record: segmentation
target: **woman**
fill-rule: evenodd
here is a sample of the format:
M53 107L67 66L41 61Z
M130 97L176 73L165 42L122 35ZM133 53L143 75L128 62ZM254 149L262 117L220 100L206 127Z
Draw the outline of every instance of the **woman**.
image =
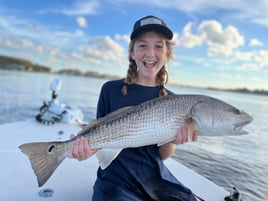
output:
M149 200L175 200L192 201L196 200L192 192L181 184L169 171L165 166L163 161L174 154L176 145L185 143L189 139L193 141L197 141L197 131L193 129L193 124L181 126L178 130L178 136L176 140L165 144L161 146L153 145L135 148L128 148L123 150L117 157L107 168L103 170L99 168L94 188L93 201L117 200L128 201ZM137 105L154 98L167 95L171 92L164 88L167 81L166 63L172 56L172 41L173 33L161 19L153 16L146 16L135 23L130 39L129 52L129 67L126 78L121 80L110 81L104 84L101 90L97 110L97 118L102 117L122 107ZM85 138L79 138L69 151L69 157L84 160L93 155L97 150L91 150L87 141Z

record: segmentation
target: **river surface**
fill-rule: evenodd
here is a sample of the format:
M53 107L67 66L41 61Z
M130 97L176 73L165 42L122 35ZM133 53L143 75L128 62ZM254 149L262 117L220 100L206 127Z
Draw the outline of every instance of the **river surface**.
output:
M197 142L177 146L177 150L174 158L212 181L222 187L229 191L234 187L238 188L242 195L243 201L263 201L268 200L268 105L268 96L235 93L231 92L215 91L203 89L190 88L175 86L168 86L169 89L176 93L183 94L203 94L212 96L223 100L251 114L254 120L246 129L251 132L249 135L229 137L199 137ZM38 110L44 100L49 100L51 96L49 85L52 80L56 78L62 80L62 88L59 93L58 100L73 107L78 107L85 114L84 121L90 121L95 118L97 101L99 92L102 85L106 80L75 76L9 71L0 71L0 124L17 121L26 120L34 117L38 112ZM6 134L0 133L2 139Z

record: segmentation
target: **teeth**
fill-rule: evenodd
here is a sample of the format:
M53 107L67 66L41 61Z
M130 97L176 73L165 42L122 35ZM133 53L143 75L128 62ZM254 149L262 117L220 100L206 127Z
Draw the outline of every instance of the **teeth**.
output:
M155 65L156 62L152 61L145 61L144 64L146 65L150 65L151 66Z

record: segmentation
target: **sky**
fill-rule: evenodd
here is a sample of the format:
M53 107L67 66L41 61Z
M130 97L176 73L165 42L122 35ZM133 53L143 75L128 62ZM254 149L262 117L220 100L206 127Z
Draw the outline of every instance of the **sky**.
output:
M50 67L54 71L65 69L78 69L84 72L93 71L125 77L128 66L128 52L129 36L136 20L148 15L153 15L163 19L174 34L174 57L168 64L169 82L174 83L199 87L236 88L247 88L253 90L268 90L268 1L264 0L186 0L152 0L148 1L140 0L64 0L60 1L50 0L41 1L35 0L0 0L0 55L10 56L27 59L34 63Z

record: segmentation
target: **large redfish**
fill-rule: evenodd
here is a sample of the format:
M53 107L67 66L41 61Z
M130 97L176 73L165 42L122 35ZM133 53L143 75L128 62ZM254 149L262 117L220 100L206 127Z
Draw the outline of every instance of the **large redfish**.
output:
M178 129L181 124L194 120L195 125L199 132L199 135L212 136L235 135L247 134L242 127L251 122L252 118L249 114L238 109L220 100L208 96L200 95L169 95L164 97L160 97L143 103L137 106L123 108L111 113L104 117L94 120L83 128L78 134L76 138L67 141L49 142L37 142L24 144L19 147L29 158L33 169L37 178L39 187L43 185L49 178L62 161L67 157L68 149L77 137L83 136L87 138L92 149L98 149L96 154L102 168L106 168L116 157L122 149L129 147L137 147L154 144L160 145L172 141L176 139Z

